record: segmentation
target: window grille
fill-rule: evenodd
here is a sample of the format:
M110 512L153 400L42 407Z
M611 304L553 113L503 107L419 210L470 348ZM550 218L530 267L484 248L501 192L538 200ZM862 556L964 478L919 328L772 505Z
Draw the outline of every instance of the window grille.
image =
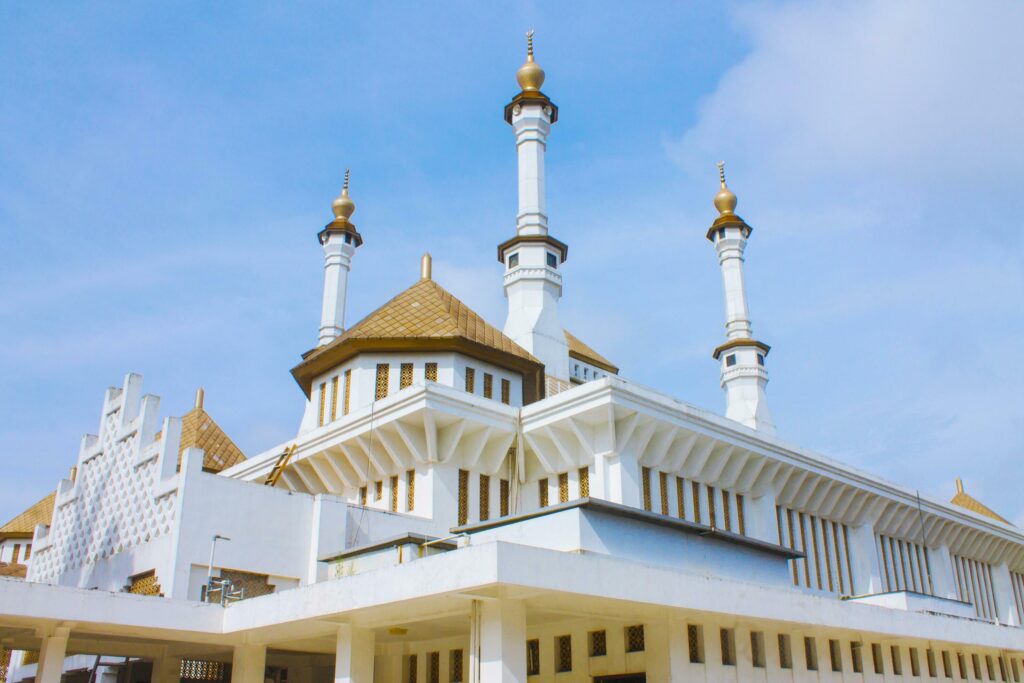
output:
M343 415L348 415L350 408L351 386L351 369L345 371L344 376L345 380L343 404Z
M548 507L548 482L547 477L538 481L539 505L541 507Z
M374 500L379 501L383 499L383 480L379 480L375 482L375 495Z
M436 382L438 377L438 364L435 362L429 362L425 364L425 379L428 381L432 381Z
M1024 574L1019 572L1011 571L1010 574L1012 590L1019 622L1024 623Z
M831 639L829 641L829 649L831 669L834 672L842 672L842 660L839 640Z
M489 373L485 372L483 376L483 393L484 397L489 399L492 398L493 392L493 376Z
M883 565L883 577L888 591L906 590L929 594L933 594L930 566L926 548L917 543L879 534L877 538L880 561Z
M826 520L820 519L821 525L822 539L828 588L829 592L834 592L833 582L832 561L830 550L829 538L831 526Z
M764 636L763 632L755 631L751 631L750 635L751 641L751 659L753 667L758 668L766 668L766 662L764 644Z
M463 649L450 650L449 657L449 681L452 683L463 683Z
M359 501L361 506L366 506L368 502L368 493L367 488L368 487L364 486L359 488Z
M568 672L572 671L572 662L571 639L570 635L556 636L555 642L556 656L556 673Z
M338 408L339 382L339 376L335 375L331 381L331 405L330 418L332 422L337 419Z
M465 391L469 393L475 393L475 369L468 367L465 370Z
M699 524L702 523L702 518L700 506L700 485L694 481L691 484L691 497L693 509L693 518L695 522Z
M396 475L390 477L390 509L393 513L398 511L399 497L399 477Z
M558 475L559 497L559 502L562 503L568 502L569 498L568 473L561 473Z
M729 531L732 531L731 509L729 492L723 489L721 492L723 512L724 528Z
M415 469L411 469L406 471L406 510L410 512L414 510L415 504Z
M851 664L853 672L858 673L863 673L863 644L860 642L851 642L850 646L851 652Z
M684 493L685 489L685 480L679 476L675 477L676 487L676 497L678 517L681 518L685 518L685 497Z
M402 363L400 366L400 389L406 388L412 385L413 381L413 363Z
M417 683L418 669L418 658L416 654L411 654L408 658L408 670L407 683Z
M131 577L128 592L132 594L151 596L161 596L161 588L154 570L150 571ZM12 563L16 563L16 559Z
M578 470L580 497L584 498L590 496L589 485L589 467L583 467Z
M326 389L326 383L320 383L318 394L318 426L323 426L325 422Z
M917 677L921 675L918 649L912 646L909 650L909 656L911 667L911 672L912 676Z
M778 637L779 665L781 669L792 669L792 655L791 640L789 635L779 633Z
M221 681L225 680L225 664L220 662L189 659L182 659L179 674L180 679L194 681Z
M540 675L540 658L539 639L527 640L527 675Z
M458 472L458 526L466 525L468 521L469 471L460 469Z
M734 637L734 633L733 629L724 629L720 629L721 653L721 657L723 666L735 666L736 662L736 658Z
M790 560L793 585L825 590L842 595L854 594L848 540L847 525L778 506L776 510L780 545L805 553L803 559ZM738 494L736 505L740 505Z
M951 560L953 567L958 599L973 604L977 616L986 619L996 619L997 611L993 587L992 569L990 564L958 555L952 555Z
M30 558L31 557L32 545L31 543L25 545L25 551L24 560L27 562Z
M708 507L709 525L714 528L718 526L718 519L715 492L715 488L709 485L706 485L706 490Z
M651 511L651 491L650 468L643 466L641 470L642 482L643 506L646 511Z
M12 559L10 564L17 564L20 556L21 544L14 544L12 554Z
M380 400L386 398L389 392L389 364L377 364L376 369L375 400Z
M507 405L510 404L510 395L511 385L510 381L506 379L501 379L501 402Z
M689 655L689 661L692 663L703 663L704 659L703 654L703 647L702 630L700 626L690 624L687 628L687 632Z
M428 683L440 683L440 652L431 652L428 656L429 670L428 679Z
M641 652L645 650L645 637L643 625L635 625L626 627L625 633L626 647L626 652Z
M485 521L489 519L489 504L490 476L482 474L479 477L479 517L480 521Z
M879 674L884 674L884 665L882 653L882 649L880 644L872 644L871 647L874 673Z
M11 659L11 650L7 649L6 647L0 646L0 681L6 682Z
M607 646L606 631L602 630L589 632L589 657L596 657L605 656L607 653Z
M509 514L510 500L510 484L508 479L501 479L499 483L500 485L500 516L506 516Z
M740 535L746 535L745 522L745 512L744 508L745 504L745 497L741 494L736 494L736 506L738 522L738 531Z
M806 669L810 671L818 671L818 663L815 638L809 636L804 638L805 659Z
M977 653L973 653L971 657L974 675L976 679L980 680L982 679L982 675L980 663L980 659Z
M661 514L665 515L669 515L668 474L664 472L659 472L660 498Z

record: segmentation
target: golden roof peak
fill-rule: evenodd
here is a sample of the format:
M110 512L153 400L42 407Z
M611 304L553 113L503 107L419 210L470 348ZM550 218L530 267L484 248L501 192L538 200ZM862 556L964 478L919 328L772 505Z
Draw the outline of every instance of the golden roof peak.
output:
M545 79L545 72L534 59L533 44L534 31L531 29L526 32L527 42L527 53L526 60L517 72L516 77L521 89L525 92L539 92L540 89Z
M716 195L714 199L714 205L721 215L730 215L734 214L737 203L737 197L728 187L726 182L724 169L725 165L725 161L719 161L717 165L719 173L720 185L720 190Z
M423 254L421 261L421 280L432 280L432 258L429 252Z
M332 210L336 220L346 223L355 211L355 204L349 196L349 191L350 169L346 169L344 177L343 188L340 195L332 202Z
M204 401L205 393L203 388L199 387L196 392L195 403L194 407L199 410L204 410Z

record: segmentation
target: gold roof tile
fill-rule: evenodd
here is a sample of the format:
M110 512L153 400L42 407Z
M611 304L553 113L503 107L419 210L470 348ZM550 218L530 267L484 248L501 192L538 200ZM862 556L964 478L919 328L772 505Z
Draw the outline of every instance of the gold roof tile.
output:
M41 524L49 526L52 518L56 493L52 492L45 497L15 517L0 528L0 538L9 537L31 537L37 525Z
M976 513L1007 524L1011 524L1010 522L965 492L962 480L958 477L956 480L956 493L950 502L953 504Z
M204 449L204 470L218 472L246 460L246 456L242 452L204 409L197 407L182 416L182 429L178 464L185 449L191 447Z
M577 338L567 330L563 330L569 349L570 356L591 364L602 369L617 375L619 369L613 363Z

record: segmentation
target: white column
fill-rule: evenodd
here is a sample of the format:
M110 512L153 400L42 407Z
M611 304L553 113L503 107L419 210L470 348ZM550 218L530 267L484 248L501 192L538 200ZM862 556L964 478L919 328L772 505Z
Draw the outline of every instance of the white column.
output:
M232 664L231 683L264 683L265 679L266 655L266 649L265 645L249 644L242 644L234 646Z
M347 624L343 624L338 627L336 646L335 674L334 679L335 683L373 683L374 677L374 659L375 639L372 631Z
M882 581L874 532L872 523L865 523L860 526L849 528L849 550L853 576L853 585L857 595L866 595L880 593L885 591Z
M667 649L668 671L665 679L671 683L681 683L696 680L695 676L691 674L691 665L689 661L689 650L687 624L684 619L674 617L669 619L667 629ZM701 676L701 681L705 678Z
M741 234L738 228L730 228L727 233L731 238L734 231L735 239L719 239L715 244L723 279L725 298L727 339L752 337L748 311L742 265L744 261L744 253L747 240Z
M179 683L181 674L181 659L176 657L165 655L153 658L152 669L151 683Z
M512 124L516 141L518 164L518 195L517 232L521 235L546 235L548 231L547 224L544 169L545 163L546 141L549 134L551 125L549 109L539 103L529 103L522 106L518 114L513 115Z
M745 523L747 534L753 538L774 544L779 544L778 521L776 510L776 499L773 491L760 496L755 496L751 494L743 496L746 502Z
M999 623L1011 626L1020 626L1020 622L1016 607L1008 564L1004 563L992 566L992 587L996 604Z
M526 683L526 611L522 602L502 599L479 602L479 683ZM471 681L475 672L471 671Z
M57 627L50 633L42 637L36 676L37 683L60 683L70 630L68 627Z
M325 257L325 266L322 314L319 335L319 345L324 345L343 333L344 327L345 307L348 275L350 271L351 261L355 248L350 242L346 242L347 233L335 232L326 234L323 246Z
M958 599L952 568L950 553L948 547L944 545L937 548L926 548L932 584L934 595L954 600Z

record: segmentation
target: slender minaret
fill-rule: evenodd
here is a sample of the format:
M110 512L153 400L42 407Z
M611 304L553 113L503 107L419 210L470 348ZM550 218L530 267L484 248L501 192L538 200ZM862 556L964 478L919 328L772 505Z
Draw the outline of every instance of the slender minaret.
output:
M349 220L355 210L355 204L349 196L349 170L346 170L343 188L340 195L332 202L332 210L335 218L317 235L325 253L325 264L323 302L318 344L324 346L344 332L344 319L347 283L352 257L356 250L362 243L362 239L355 227Z
M771 434L775 434L775 427L768 408L765 387L768 381L765 359L770 349L768 345L753 339L747 305L743 273L744 251L752 228L734 212L738 200L725 183L724 162L718 162L720 190L713 200L719 215L707 232L707 238L713 243L718 256L724 284L726 315L726 341L714 350L713 357L721 363L721 385L726 394L727 405L726 416L747 426Z
M568 347L556 308L562 292L562 277L558 269L566 261L568 246L548 235L548 219L545 206L544 165L547 138L558 115L557 106L540 91L545 75L533 55L533 30L527 32L527 58L516 74L521 90L504 109L505 121L513 126L518 158L518 207L516 236L498 246L498 259L505 265L504 288L508 303L508 313L504 333L544 363L549 393L568 387L569 374Z

